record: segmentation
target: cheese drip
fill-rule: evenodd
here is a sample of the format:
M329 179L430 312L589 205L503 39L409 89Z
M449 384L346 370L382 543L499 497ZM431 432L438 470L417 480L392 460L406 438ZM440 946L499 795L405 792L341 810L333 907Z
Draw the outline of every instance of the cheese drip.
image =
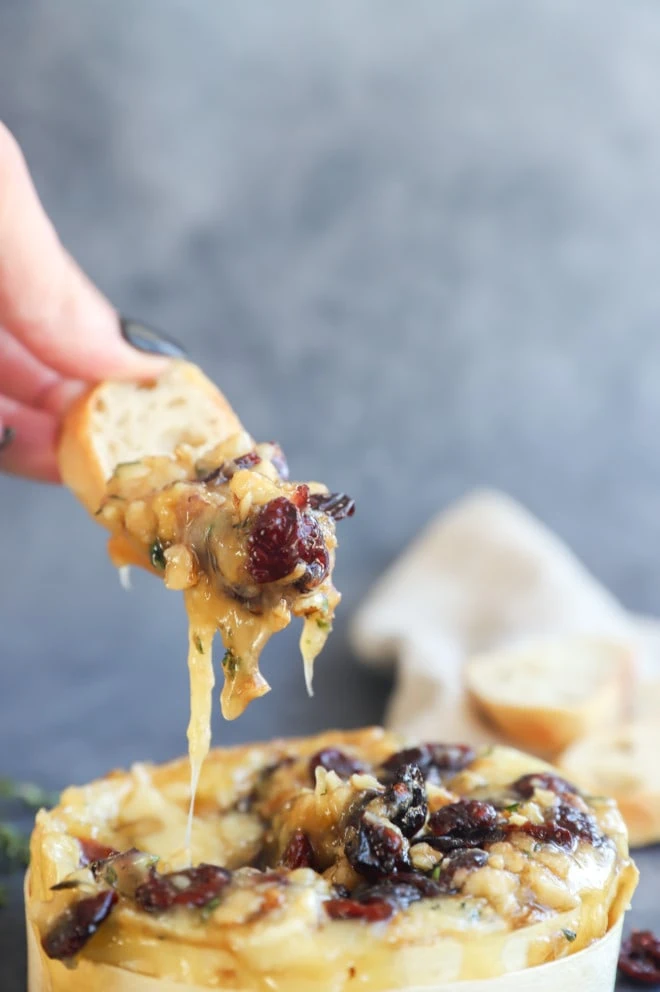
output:
M202 766L210 750L211 738L212 693L215 683L212 648L215 631L220 632L225 650L223 661L224 684L221 695L221 708L224 719L233 720L242 714L250 702L270 691L270 686L259 670L259 656L272 634L286 627L290 621L290 611L284 599L278 597L258 615L253 614L231 597L213 587L204 575L196 585L185 591L184 597L189 623L188 665L190 680L190 717L187 735L190 765L190 801L185 840L186 861L193 862L193 832L195 802ZM322 649L330 631L330 623L318 620L316 614L305 618L300 645L304 663L306 685L311 696L314 660Z
M196 460L192 451L183 445L171 456L149 456L139 461L118 464L107 483L105 496L97 515L111 532L108 548L112 562L120 568L134 563L161 575L168 589L183 591L189 622L188 664L190 680L191 706L188 736L190 763L190 799L184 849L191 861L195 802L201 771L211 743L212 692L214 684L212 641L219 630L224 647L221 704L224 719L237 719L251 702L271 690L258 668L260 655L272 634L286 627L294 614L304 620L301 648L307 688L311 695L313 665L330 632L333 615L340 598L331 581L336 541L334 520L321 510L315 512L310 498L328 493L319 483L304 485L284 480L272 460L278 453L272 444L255 446L248 434L236 434ZM310 563L304 556L292 564L290 574L267 581L257 579L251 566L252 540L262 510L272 501L284 496L300 513L301 534L288 536L291 541L304 541L315 550ZM323 562L324 556L314 557L320 548L325 548L326 570L315 583L307 574L308 567ZM272 554L272 535L265 533L266 554ZM283 545L284 562L292 545Z

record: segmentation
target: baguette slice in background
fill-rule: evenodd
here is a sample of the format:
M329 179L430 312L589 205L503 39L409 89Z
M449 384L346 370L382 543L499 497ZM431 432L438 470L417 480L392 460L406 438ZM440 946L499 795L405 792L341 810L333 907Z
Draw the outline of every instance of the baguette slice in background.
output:
M477 656L468 661L465 674L467 691L477 710L511 742L543 756L553 756L565 749L574 741L596 729L619 724L625 717L632 676L632 658L628 648L615 642L578 636L530 643Z
M576 784L592 795L608 795L616 800L628 828L631 847L640 847L660 842L660 722L634 722L628 725L592 734L577 742L560 757L559 766Z

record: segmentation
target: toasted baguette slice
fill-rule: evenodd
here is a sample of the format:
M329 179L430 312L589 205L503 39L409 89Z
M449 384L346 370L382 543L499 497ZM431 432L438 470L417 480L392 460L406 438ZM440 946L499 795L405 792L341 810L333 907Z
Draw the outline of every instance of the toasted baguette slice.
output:
M660 724L656 722L634 722L625 726L592 734L577 742L560 757L559 763L565 775L591 795L606 795L615 798L628 827L631 847L639 847L660 842Z
M61 477L109 533L108 554L117 567L136 565L160 576L168 588L183 591L190 622L189 659L192 681L194 739L209 741L209 694L213 679L211 645L215 631L220 631L225 649L222 709L228 720L239 716L250 702L270 690L258 667L260 653L271 635L287 626L292 614L303 618L301 648L307 685L311 693L313 663L328 637L339 596L331 581L336 543L335 521L353 512L353 502L343 494L330 494L322 484L289 482L285 458L276 443L255 444L220 391L192 364L176 362L152 384L105 382L90 390L73 407L64 421L59 448Z
M580 637L572 637L551 641L543 641L474 657L466 665L466 682L469 695L479 711L513 743L545 756L555 755L592 730L620 723L624 716L632 663L628 649L614 642Z
M194 364L177 361L156 381L142 384L108 381L100 384L82 396L70 409L64 421L59 448L59 466L63 481L78 497L91 514L95 514L104 496L106 483L118 464L135 461L148 456L171 455L180 444L187 444L199 453L243 430L239 419L222 393Z

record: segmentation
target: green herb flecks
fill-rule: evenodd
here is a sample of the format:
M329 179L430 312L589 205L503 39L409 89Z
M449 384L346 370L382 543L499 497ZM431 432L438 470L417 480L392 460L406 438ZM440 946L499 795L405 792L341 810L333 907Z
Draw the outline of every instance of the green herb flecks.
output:
M222 666L225 673L232 675L236 673L239 669L241 664L240 658L236 655L234 653L232 649L227 649L222 660Z
M438 881L440 877L441 873L441 865L437 864L433 869L431 873L431 877L433 880Z
M208 920L211 915L220 904L221 900L220 897L215 897L207 903L202 907L200 915L203 920Z
M332 628L331 622L326 619L320 617L316 619L316 623L318 628L323 631L330 631Z
M0 799L15 800L25 805L28 809L36 811L44 807L51 807L57 804L59 798L58 793L45 789L35 784L15 782L7 778L0 778Z
M159 540L157 540L150 546L150 560L153 567L164 571L166 565L166 561L163 547Z
M518 802L516 802L504 807L504 812L516 812L519 808L521 804Z
M203 654L204 652L204 647L201 638L198 634L195 634L193 638L193 642L198 653Z
M0 854L6 858L12 868L26 867L29 862L29 838L14 826L7 823L0 823Z
M571 943L575 941L577 937L577 933L570 929L566 928L562 928L562 933L566 940Z

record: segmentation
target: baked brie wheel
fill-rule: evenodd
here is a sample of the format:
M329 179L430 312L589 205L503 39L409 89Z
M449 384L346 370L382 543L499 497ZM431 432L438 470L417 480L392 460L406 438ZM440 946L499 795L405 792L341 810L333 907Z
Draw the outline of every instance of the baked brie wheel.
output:
M476 754L468 746L427 743L411 747L379 728L213 751L202 769L194 822L192 867L182 851L190 789L187 759L160 766L140 764L84 787L65 790L58 808L38 813L26 886L29 945L29 992L187 992L216 989L250 992L384 992L388 990L452 990L459 981L461 992L606 992L613 987L621 920L638 878L629 854L625 827L614 801L584 796L543 761L500 746Z

